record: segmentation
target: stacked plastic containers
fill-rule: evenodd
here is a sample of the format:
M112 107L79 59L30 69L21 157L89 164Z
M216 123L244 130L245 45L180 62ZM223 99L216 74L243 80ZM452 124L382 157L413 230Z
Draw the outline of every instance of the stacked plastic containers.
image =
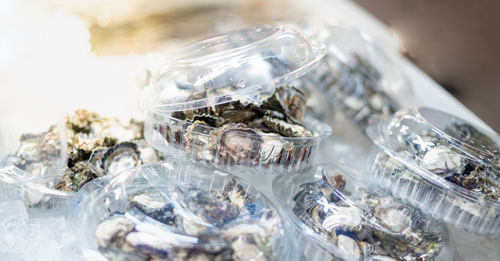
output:
M318 64L325 55L321 50L313 48L298 32L279 26L260 26L214 37L191 45L179 50L158 74L152 76L150 87L146 89L142 104L147 118L145 125L145 138L153 147L166 155L174 155L231 169L238 168L254 171L261 169L276 172L298 170L307 167L313 160L319 141L330 134L330 127L307 115L306 106L307 98L304 87L304 79Z
M110 260L298 260L300 253L286 221L269 200L248 183L227 173L203 166L197 166L188 161L170 161L145 165L126 171L118 176L95 180L84 187L88 192L83 194L75 208L75 223L80 230L84 246L91 249L97 249Z
M344 166L328 165L323 165L312 168L303 173L299 173L290 177L281 176L276 178L273 183L275 196L286 214L291 218L296 230L300 235L301 244L308 260L329 260L333 259L352 260L452 260L453 252L449 245L447 231L443 224L428 217L418 210L410 207L379 189L373 184L366 182L366 177Z
M392 116L371 118L368 133L377 146L373 150L370 163L372 174L380 185L402 200L411 204L436 218L466 230L499 239L500 232L500 138L497 134L474 125L462 119L438 110L427 108L417 108L401 111Z

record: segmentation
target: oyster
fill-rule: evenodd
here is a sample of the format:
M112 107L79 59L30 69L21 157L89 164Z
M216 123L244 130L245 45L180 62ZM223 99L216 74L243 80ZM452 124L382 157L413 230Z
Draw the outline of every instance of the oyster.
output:
M155 152L149 149L143 138L143 124L132 119L128 125L123 125L116 119L102 117L96 113L81 109L75 111L74 115L65 117L68 159L67 166L61 174L60 180L50 182L46 184L49 188L55 188L59 190L76 192L85 184L95 178L111 173L117 173L122 170L142 164L141 151L146 152L148 161L155 161L159 159ZM48 131L40 134L25 134L20 137L21 144L15 155L8 156L9 161L20 168L33 175L42 175L53 168L63 150L60 144L60 136L56 127L52 126Z
M209 136L207 132L210 129L203 127L209 125L203 121L197 120L192 124L187 127L186 131L183 137L185 144L186 154L193 155L195 159L204 159L210 161L213 157L213 153L210 149L212 145L209 142Z
M247 162L251 163L258 161L259 154L262 141L261 136L256 131L243 124L240 123L236 124L226 124L221 128L213 130L210 134L211 144L218 144L219 156L222 160L239 164Z
M293 86L285 85L277 87L273 94L263 103L262 107L269 110L277 111L282 113L288 117L293 121L303 124L305 116L306 108L306 98L303 92Z
M140 153L136 144L132 142L123 142L106 149L98 149L93 152L89 160L89 164L93 172L99 177L103 176L109 173L118 173L123 170L136 166L140 165L141 163Z
M33 175L40 176L53 170L58 163L60 156L63 152L63 149L60 142L61 138L58 128L55 126L51 126L49 130L45 132L37 134L24 134L19 138L20 144L15 154L7 157L9 162L19 168Z
M163 126L160 124L154 127L169 144L184 146L185 151L195 159L211 162L216 161L221 161L227 164L254 166L259 164L261 155L265 156L264 164L285 164L296 163L303 160L307 160L308 156L292 156L291 143L282 142L281 137L311 137L315 134L306 128L304 124L306 105L306 95L293 85L283 85L275 88L272 94L260 94L255 97L248 97L244 96L240 99L206 108L173 112L171 122ZM186 100L203 98L205 94L193 95Z
M299 219L321 237L335 245L340 252L340 256L355 260L363 259L388 260L433 260L444 247L445 241L439 227L428 226L430 222L415 210L411 210L394 199L352 184L346 187L346 181L341 173L333 173L327 177L323 175L323 182L313 182L302 184L301 189L294 197L295 204L293 211ZM346 188L354 185L354 188Z
M329 71L322 69L320 75L316 75L314 80L320 86L324 86L326 92L333 96L335 107L339 109L344 115L358 125L361 129L365 129L367 125L369 116L377 114L390 114L399 110L400 106L395 99L387 94L382 85L382 76L378 70L366 59L358 54L352 53L348 62L338 61L330 66L331 68ZM336 76L332 80L332 75Z
M179 186L168 192L164 192L154 189L141 190L137 191L130 196L125 212L116 213L100 221L94 230L94 234L100 251L111 260L270 260L274 250L268 247L269 242L278 230L280 219L276 212L270 209L262 209L261 214L255 215L250 212L248 206L252 204L252 198L247 196L243 187L233 179L226 186L224 190L217 192L206 192L194 187L187 187Z
M490 199L496 200L500 200L500 173L499 169L500 163L494 160L498 160L500 147L495 142L495 141L471 125L467 124L451 123L445 128L445 132L455 138L451 139L436 135L427 130L422 130L419 132L408 135L401 135L400 139L404 141L405 147L397 148L400 155L406 155L407 160L416 162L417 165L449 181L462 187L479 193ZM404 172L408 171L406 167L400 164L389 164L389 157L381 155L378 160L380 167L391 169L393 175L399 176ZM470 152L463 152L462 147Z

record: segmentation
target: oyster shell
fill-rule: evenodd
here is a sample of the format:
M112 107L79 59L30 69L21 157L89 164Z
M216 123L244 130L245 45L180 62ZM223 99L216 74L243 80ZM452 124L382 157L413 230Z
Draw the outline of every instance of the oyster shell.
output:
M375 256L379 260L387 259L404 260L418 260L422 258L433 260L444 247L444 240L438 228L425 225L426 221L421 219L417 211L413 212L393 199L362 188L357 188L351 194L346 185L346 181L341 173L333 173L327 181L325 176L323 182L313 182L302 184L301 189L294 197L295 205L293 210L297 217L321 237L337 246L342 256L347 256L351 259L358 260L370 259Z
M124 169L142 164L141 151L147 152L148 161L158 160L156 153L147 147L142 135L143 131L143 123L132 119L128 125L121 124L118 120L102 117L96 113L81 109L75 111L74 115L68 116L65 119L68 153L67 167L61 175L61 179L46 185L50 188L55 188L59 190L76 192L85 184L95 178L111 173L117 173ZM60 144L60 135L57 128L53 125L48 131L40 134L25 134L20 137L21 144L16 154L8 156L9 161L31 174L40 175L50 170L56 162L63 150Z
M58 128L55 126L51 126L48 131L37 134L22 134L19 140L20 144L15 154L8 156L9 162L19 168L33 175L40 176L51 171L57 165L59 158L62 153L63 149L60 142L61 138Z
M262 107L269 110L277 111L282 113L288 117L293 121L303 124L305 116L306 108L306 98L303 92L293 86L287 85L283 85L276 88L273 94L264 102Z
M248 204L252 204L252 199L246 195L244 187L232 179L222 192L206 192L193 187L178 187L168 193L157 190L141 190L130 195L125 213L115 214L97 224L94 234L100 250L110 260L262 260L270 260L273 249L268 249L268 243L279 227L280 217L272 210L263 208L260 215L254 216L248 212Z
M268 116L264 116L263 119L264 122L270 129L279 134L286 137L309 137L313 136L313 133L302 126L284 121L277 118L273 118Z
M210 134L212 140L212 144L218 144L219 156L224 160L238 164L247 163L256 163L260 155L260 147L262 143L262 138L257 132L243 124L240 123L236 124L231 123L223 126L222 128L213 130Z

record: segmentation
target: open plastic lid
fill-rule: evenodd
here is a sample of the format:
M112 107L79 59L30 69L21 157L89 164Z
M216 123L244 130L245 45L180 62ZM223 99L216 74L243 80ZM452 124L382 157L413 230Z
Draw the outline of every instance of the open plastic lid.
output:
M386 194L367 182L365 177L347 167L334 165L324 165L313 168L306 172L298 174L292 177L277 177L273 182L273 188L276 198L291 218L297 229L303 232L307 237L333 256L350 260L433 260L437 258L451 260L447 232L442 224L427 217L419 211Z
M212 106L237 100L246 100L259 102L263 99L262 95L271 95L275 87L292 82L312 69L325 54L321 51L314 48L296 31L280 26L265 25L220 35L189 45L175 53L172 58L157 75L153 75L142 102L143 109L164 112L188 110Z
M213 260L218 258L244 260L268 259L275 260L294 260L298 257L293 238L287 234L283 220L271 203L260 193L248 183L229 174L214 169L199 167L184 161L176 161L144 165L126 171L113 178L96 179L83 187L74 208L73 217L83 244L91 249L97 249L107 257L113 260L134 259L132 260L171 259L196 259Z
M392 116L382 117L371 117L367 133L377 146L390 155L394 157L426 179L442 187L453 188L461 195L468 198L476 198L480 196L479 192L472 188L468 189L462 185L458 184L454 177L456 175L469 175L470 170L478 169L479 175L484 175L478 181L491 183L497 187L500 185L500 180L496 177L500 176L500 135L474 125L464 120L444 112L429 108L421 107L400 111Z

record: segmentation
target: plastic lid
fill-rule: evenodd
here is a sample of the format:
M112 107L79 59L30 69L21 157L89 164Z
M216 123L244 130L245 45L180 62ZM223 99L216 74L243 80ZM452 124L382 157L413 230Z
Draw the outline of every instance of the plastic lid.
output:
M407 96L412 93L409 82L400 67L395 61L395 57L391 56L390 52L381 47L369 34L353 27L343 25L328 19L311 18L300 23L300 27L303 27L304 34L313 45L321 46L326 52L330 59L334 59L338 63L349 66L353 66L360 63L359 58L366 60L370 65L378 71L381 90L385 91L392 96L398 98ZM349 80L348 75L344 75L345 80Z
M97 179L86 185L81 192L73 214L75 225L80 228L80 236L87 247L98 250L112 260L132 259L144 260L168 258L175 259L202 258L206 259L227 258L238 260L259 260L263 259L282 260L294 259L298 256L290 237L284 228L284 222L278 212L267 199L248 183L229 174L212 169L200 167L180 161L144 165L124 172L113 178Z
M349 260L413 260L442 258L449 255L447 231L442 224L426 217L419 211L407 206L365 182L367 178L345 167L333 165L327 165L314 168L305 173L301 173L291 177L279 177L274 180L273 187L275 195L298 229L323 249L332 255Z
M429 108L422 107L401 111L390 117L371 117L367 132L370 137L382 150L398 160L427 180L441 187L452 188L463 197L476 199L485 196L489 199L500 200L500 182L498 178L500 174L500 136L447 113Z
M311 70L325 54L315 49L296 31L280 26L265 25L216 36L187 46L178 51L157 75L153 75L150 85L144 96L143 109L165 112L196 109L243 99L260 101L262 94L272 94L275 87L289 83Z

